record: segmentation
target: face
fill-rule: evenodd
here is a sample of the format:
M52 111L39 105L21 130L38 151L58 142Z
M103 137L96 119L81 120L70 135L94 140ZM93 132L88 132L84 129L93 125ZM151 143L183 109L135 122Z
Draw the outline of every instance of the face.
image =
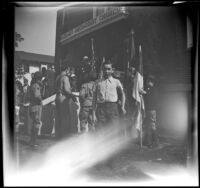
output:
M68 75L69 77L70 73L70 68L68 67L65 71L66 75Z
M131 69L130 76L132 78L134 78L136 73L135 69Z
M147 86L152 87L154 86L154 82L150 80L147 81Z
M104 75L106 78L111 76L113 72L112 65L110 64L105 64L103 69Z

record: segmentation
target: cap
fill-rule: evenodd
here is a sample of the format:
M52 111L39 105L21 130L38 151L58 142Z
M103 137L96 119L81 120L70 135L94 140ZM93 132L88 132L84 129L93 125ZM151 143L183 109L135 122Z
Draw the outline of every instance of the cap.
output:
M85 60L89 59L88 56L84 56L83 59Z

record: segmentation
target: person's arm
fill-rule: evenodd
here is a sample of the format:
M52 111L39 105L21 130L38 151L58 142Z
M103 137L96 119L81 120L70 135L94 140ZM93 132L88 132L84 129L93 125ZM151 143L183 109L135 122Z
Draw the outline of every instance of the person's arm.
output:
M70 97L71 97L71 99L75 102L77 102L77 98L75 97L78 97L74 94L72 92L69 79L66 75L63 80L64 92L64 93Z
M97 102L97 84L95 83L93 90L93 96L92 107L93 111L92 109L93 113L93 118L96 119L96 115L95 112L96 114Z
M71 96L72 95L71 88L69 80L69 78L65 76L63 79L63 86L64 92L66 95L70 95Z
M139 91L140 95L141 93L142 95L147 93L144 89L140 89Z
M120 80L117 85L117 89L119 94L121 97L121 107L123 114L126 114L125 105L126 98L125 95L123 88L120 82Z

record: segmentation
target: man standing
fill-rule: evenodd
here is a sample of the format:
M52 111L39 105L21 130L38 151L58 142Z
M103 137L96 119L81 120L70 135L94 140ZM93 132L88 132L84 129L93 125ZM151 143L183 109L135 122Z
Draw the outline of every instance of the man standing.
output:
M42 76L40 72L36 72L32 81L32 84L30 90L30 103L29 110L30 116L32 120L33 123L31 129L31 133L30 142L31 146L37 146L35 142L36 142L36 137L38 133L38 127L39 129L41 125L41 121L42 105L42 100L41 89L42 85L41 82Z
M71 129L70 124L70 118L69 113L70 115L69 103L71 98L74 97L72 93L70 84L69 79L70 68L66 66L64 66L61 68L61 72L58 76L56 80L56 97L55 101L56 105L56 118L55 135L57 139L63 138L65 136L69 134L70 134Z
M119 80L112 77L113 71L112 63L109 61L110 62L105 62L103 66L103 78L98 81L97 80L97 84L95 92L94 102L94 106L96 110L97 120L97 129L100 128L113 124L117 124L119 119L119 100L121 100L121 104L120 106L123 114L127 113L126 112L125 108L125 96L121 82ZM95 113L95 110L92 112Z

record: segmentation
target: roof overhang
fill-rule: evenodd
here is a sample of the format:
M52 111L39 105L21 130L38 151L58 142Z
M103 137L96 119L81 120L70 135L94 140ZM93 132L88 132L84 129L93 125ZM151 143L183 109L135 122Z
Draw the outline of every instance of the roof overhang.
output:
M128 14L128 12L126 8L124 7L114 7L110 9L103 14L100 15L93 19L88 20L90 21L85 22L82 24L67 32L62 35L61 36L61 41L60 39L61 44L66 44L87 34L104 27L110 24L123 19L127 18Z

